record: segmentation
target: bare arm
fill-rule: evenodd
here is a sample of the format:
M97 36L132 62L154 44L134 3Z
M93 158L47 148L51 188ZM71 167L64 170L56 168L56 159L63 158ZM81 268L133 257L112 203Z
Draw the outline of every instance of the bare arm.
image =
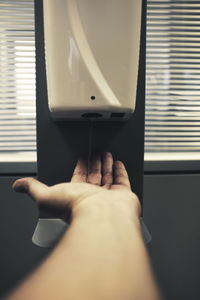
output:
M111 154L107 154L101 167L101 161L98 157L93 163L90 174L86 175L86 167L83 161L79 161L75 170L71 183L57 185L49 188L35 180L23 179L15 184L15 189L27 191L39 204L53 210L55 206L59 206L56 210L58 214L63 214L66 205L71 208L72 213L71 224L58 245L51 254L36 271L27 278L7 299L12 300L34 299L41 300L49 299L90 300L144 300L155 300L160 299L159 292L153 276L147 252L141 235L139 219L140 207L137 197L131 191L127 173L121 162L115 162L113 171L113 162Z

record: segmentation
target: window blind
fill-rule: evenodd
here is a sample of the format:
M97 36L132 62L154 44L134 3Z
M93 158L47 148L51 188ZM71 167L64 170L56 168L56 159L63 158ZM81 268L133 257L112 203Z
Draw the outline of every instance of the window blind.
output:
M145 155L146 159L156 159L167 157L178 159L179 158L187 159L200 158L199 152L200 148L200 1L152 0L147 0L147 36L146 59L146 98L145 121Z
M35 160L36 142L35 100L35 49L34 26L34 0L27 1L19 0L1 0L0 3L0 87L0 160L17 160L17 156L21 160Z

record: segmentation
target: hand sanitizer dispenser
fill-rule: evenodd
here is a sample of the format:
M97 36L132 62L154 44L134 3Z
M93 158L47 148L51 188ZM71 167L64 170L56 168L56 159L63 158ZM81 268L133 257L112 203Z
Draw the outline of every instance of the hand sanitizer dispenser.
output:
M45 49L48 102L50 113L55 120L96 120L127 120L135 110L140 46L142 0L43 0L44 22L44 39ZM67 228L67 224L60 219L48 218L39 218L32 241L37 245L44 247L52 247ZM38 152L39 164L44 158L42 151L48 144L50 137L52 145L55 137L61 146L68 151L69 155L68 161L74 157L71 153L75 147L71 147L70 141L73 131L68 130L65 137L55 130L52 135L48 133L47 137L41 138L46 130L57 127L52 121L42 127L39 140L40 147ZM88 162L90 161L92 144L92 122L90 122L90 129L86 126L85 131L89 133ZM141 217L141 229L146 242L150 241L151 237ZM39 115L38 128L43 121L42 115L45 123L47 107L38 110ZM53 163L50 173L61 166L63 156L62 149L60 158L56 159L57 166ZM132 118L126 129L131 132L137 118ZM143 135L138 148L133 151L137 158L142 159L138 154L143 142ZM54 147L49 156L51 158L60 153ZM39 14L41 10L41 2L36 0L36 9ZM43 163L48 161L48 154L43 162L41 168L47 167ZM128 152L132 157L133 142ZM135 134L134 143L139 141ZM124 143L117 138L115 142ZM65 129L66 124L59 124ZM126 132L119 132L119 137ZM40 108L40 100L36 106ZM40 26L40 20L35 25ZM144 99L139 103L143 105ZM110 132L114 132L115 126L113 128ZM40 38L40 32L36 31ZM143 118L143 112L139 116ZM53 177L58 178L56 173ZM143 89L141 82L139 86ZM131 137L128 133L127 139ZM144 53L144 47L141 52ZM39 75L37 80L41 79ZM141 68L141 72L145 69ZM141 165L137 163L137 167Z
M91 118L97 120L125 120L129 118L134 111L136 103L136 97L140 41L141 14L142 0L43 0L44 10L44 30L45 46L46 68L49 110L54 119L71 120L81 120Z

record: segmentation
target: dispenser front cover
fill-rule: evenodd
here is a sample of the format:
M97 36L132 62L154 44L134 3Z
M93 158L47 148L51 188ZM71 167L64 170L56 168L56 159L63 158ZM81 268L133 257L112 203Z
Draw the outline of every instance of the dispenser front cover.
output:
M141 19L141 0L55 0L43 0L44 10L44 28L45 50L47 83L49 108L53 118L67 120L88 118L113 120L126 119L131 116L135 109L138 71Z

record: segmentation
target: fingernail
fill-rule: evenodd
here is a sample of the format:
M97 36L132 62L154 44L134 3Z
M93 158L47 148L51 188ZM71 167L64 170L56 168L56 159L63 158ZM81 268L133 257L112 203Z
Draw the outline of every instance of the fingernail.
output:
M21 182L16 182L13 184L13 188L16 192L20 192L25 193L26 191L25 186L24 188L24 184L23 186Z

